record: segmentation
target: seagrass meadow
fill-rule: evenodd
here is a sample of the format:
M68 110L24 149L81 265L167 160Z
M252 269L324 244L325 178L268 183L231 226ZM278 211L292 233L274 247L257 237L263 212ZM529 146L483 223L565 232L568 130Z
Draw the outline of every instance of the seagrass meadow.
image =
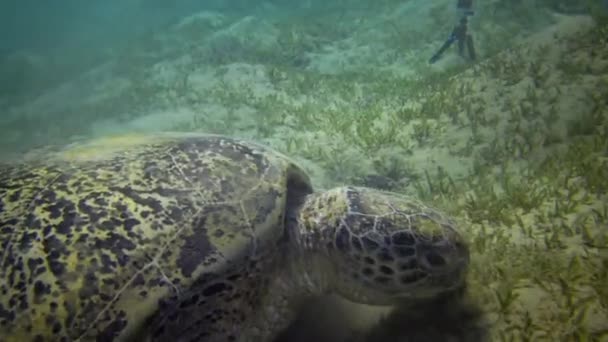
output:
M436 307L381 309L350 304L334 298L323 298L311 304L278 341L608 341L608 16L602 2L529 1L479 1L469 27L479 56L475 62L465 61L451 48L437 64L428 64L429 57L441 45L456 23L453 1L336 1L298 7L288 1L244 2L204 9L178 17L113 46L96 49L72 47L3 53L0 59L0 154L5 161L17 158L29 149L66 143L85 138L133 132L172 131L218 133L249 139L272 147L296 160L309 174L317 190L350 183L414 195L448 213L454 218L469 244L471 260L464 297L439 299Z

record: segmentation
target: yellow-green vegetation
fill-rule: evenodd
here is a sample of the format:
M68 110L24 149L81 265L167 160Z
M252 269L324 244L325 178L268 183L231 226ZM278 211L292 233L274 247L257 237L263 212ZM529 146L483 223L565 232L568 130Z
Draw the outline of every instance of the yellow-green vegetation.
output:
M250 108L258 120L252 134L294 157L315 162L327 173L316 175L317 183L323 185L360 181L365 174L374 173L391 179L394 191L412 193L452 213L470 238L472 257L469 292L473 302L484 311L492 341L533 340L567 340L598 341L608 339L608 157L608 49L598 43L597 27L576 34L539 36L466 70L456 69L417 80L396 78L382 73L346 73L324 76L277 67L266 68L267 78L279 92L271 96L257 96L245 89L221 84L217 89L226 106ZM459 175L451 171L452 163L432 154L446 151L468 167L469 173ZM279 129L288 130L287 139L273 140Z
M296 159L309 171L318 189L343 183L376 186L379 178L393 191L412 194L453 214L470 241L472 256L469 293L471 301L484 313L492 341L608 341L608 53L606 21L601 8L594 7L595 26L580 17L521 41L514 28L531 20L536 2L499 0L480 4L484 16L473 20L474 35L485 58L474 64L433 69L425 64L427 55L419 53L430 40L444 41L450 28L445 8L436 5L428 12L437 26L434 30L409 29L395 15L381 22L389 27L377 40L389 47L381 65L349 65L349 60L337 62L331 73L309 68L310 56L351 42L373 30L369 15L334 11L326 17L314 12L298 23L291 17L276 24L273 44L263 47L227 34L213 41L218 26L226 34L234 24L245 25L236 18L213 18L187 32L211 44L192 44L184 51L159 39L146 40L138 53L130 52L113 63L113 71L128 79L124 91L104 102L91 102L65 111L41 125L38 117L22 115L5 127L42 127L60 137L79 131L92 118L121 112L116 120L126 122L148 110L189 106L196 114L189 120L176 122L169 129L226 134L250 138L272 146ZM402 77L384 64L406 64L405 59L417 68L413 77ZM374 12L394 11L403 1L387 0L375 2ZM147 65L145 52L163 50ZM179 59L173 66L161 61ZM566 7L568 1L551 2ZM177 49L187 57L175 57Z
M519 84L531 78L535 86L526 88L519 98L511 94L512 100L500 114L507 116L507 135L487 145L493 152L475 156L473 173L461 181L452 180L445 173L439 172L439 178L428 178L425 196L434 197L440 205L451 210L469 230L473 256L469 291L490 318L492 341L559 340L596 341L608 339L608 169L608 81L608 71L605 65L608 50L596 40L596 35L585 31L567 41L558 38L555 43L566 44L567 53L553 65L547 55L552 50L543 45L544 54L530 54L527 48L500 56L484 65L475 74L490 72L494 81L505 80L508 84ZM566 97L570 102L577 94L564 94L563 88L583 87L583 108L570 108L574 113L563 113L563 104L555 104ZM583 63L581 58L596 58L596 52L603 56L604 67L590 79L583 80L597 61ZM566 121L563 136L558 139L551 137L550 125L555 123L558 115ZM553 87L557 97L547 95ZM547 76L542 74L547 67L552 69ZM537 83L533 79L545 79Z
M470 187L471 196L452 207L455 213L464 212L463 225L470 228L472 250L471 291L484 309L491 314L497 340L598 340L608 334L608 299L606 290L608 258L608 196L608 166L604 157L608 141L606 135L599 136L571 143L566 147L547 156L546 162L521 174L519 181L512 181L507 176L483 177L480 185ZM491 185L501 185L502 192L498 194L491 189Z
M428 177L421 195L435 199L439 205L450 210L461 219L462 226L467 227L472 247L471 294L489 318L492 341L559 340L596 341L608 339L608 158L608 89L607 48L597 40L596 29L584 31L566 40L558 38L552 43L563 44L567 52L553 63L550 56L553 48L542 44L542 53L533 53L526 46L496 57L471 73L481 77L489 72L493 82L504 80L503 96L511 98L501 111L507 132L484 146L492 152L476 154L473 172L462 180L453 180L444 172L438 172L436 178ZM508 92L517 88L508 86L531 82L519 96ZM565 103L574 100L578 108L569 107L572 113L564 112ZM562 136L556 138L558 127L560 121L564 121ZM582 93L565 93L576 87L585 88ZM491 114L490 103L480 113ZM469 115L471 123L479 119L479 115ZM601 68L590 77L589 68ZM475 85L475 81L463 77L463 82ZM581 102L575 100L580 94Z

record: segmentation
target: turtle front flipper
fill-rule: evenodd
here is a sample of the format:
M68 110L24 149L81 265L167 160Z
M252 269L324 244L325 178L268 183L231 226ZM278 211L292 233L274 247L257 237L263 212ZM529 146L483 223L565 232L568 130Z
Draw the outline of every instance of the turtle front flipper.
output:
M261 279L243 277L241 269L235 269L226 273L227 277L219 277L215 274L210 273L201 277L187 290L162 298L159 302L158 312L143 326L145 330L141 332L146 341L164 341L179 340L186 335L188 341L218 342L223 341L238 341L247 324L248 319L256 306L259 294L256 287ZM250 289L249 293L242 289Z
M258 256L250 256L245 263L229 263L217 262L206 266L204 272L186 288L177 287L171 295L159 297L157 310L153 316L143 324L136 338L132 336L126 340L161 342L174 340L181 341L216 342L234 341L243 342L269 342L294 319L296 306L293 299L305 299L295 293L300 290L290 279L292 269L280 267L281 258L270 258L262 253ZM227 264L232 266L228 268L221 268ZM274 254L277 250L268 250Z

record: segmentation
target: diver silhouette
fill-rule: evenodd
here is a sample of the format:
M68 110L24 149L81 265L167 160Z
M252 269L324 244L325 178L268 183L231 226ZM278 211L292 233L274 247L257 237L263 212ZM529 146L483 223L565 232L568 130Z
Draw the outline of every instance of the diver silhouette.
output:
M452 31L449 37L435 54L430 58L429 63L432 64L436 62L441 58L443 54L454 42L458 42L458 49L459 55L472 61L476 60L476 54L472 37L468 32L468 17L474 15L474 11L472 9L472 0L458 0L457 7L460 15L460 19L458 24Z

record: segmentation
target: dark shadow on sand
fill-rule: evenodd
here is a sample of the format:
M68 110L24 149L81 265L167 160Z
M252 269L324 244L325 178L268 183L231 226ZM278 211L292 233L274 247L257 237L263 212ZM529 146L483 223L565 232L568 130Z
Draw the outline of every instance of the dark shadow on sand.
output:
M483 342L488 341L488 327L484 319L482 311L459 293L443 297L430 302L402 305L398 305L396 309L382 319L368 331L362 332L355 332L340 320L346 313L335 307L331 301L325 303L320 300L312 301L300 313L297 319L275 342L307 342L311 341L322 342L427 342L438 341L461 342Z

